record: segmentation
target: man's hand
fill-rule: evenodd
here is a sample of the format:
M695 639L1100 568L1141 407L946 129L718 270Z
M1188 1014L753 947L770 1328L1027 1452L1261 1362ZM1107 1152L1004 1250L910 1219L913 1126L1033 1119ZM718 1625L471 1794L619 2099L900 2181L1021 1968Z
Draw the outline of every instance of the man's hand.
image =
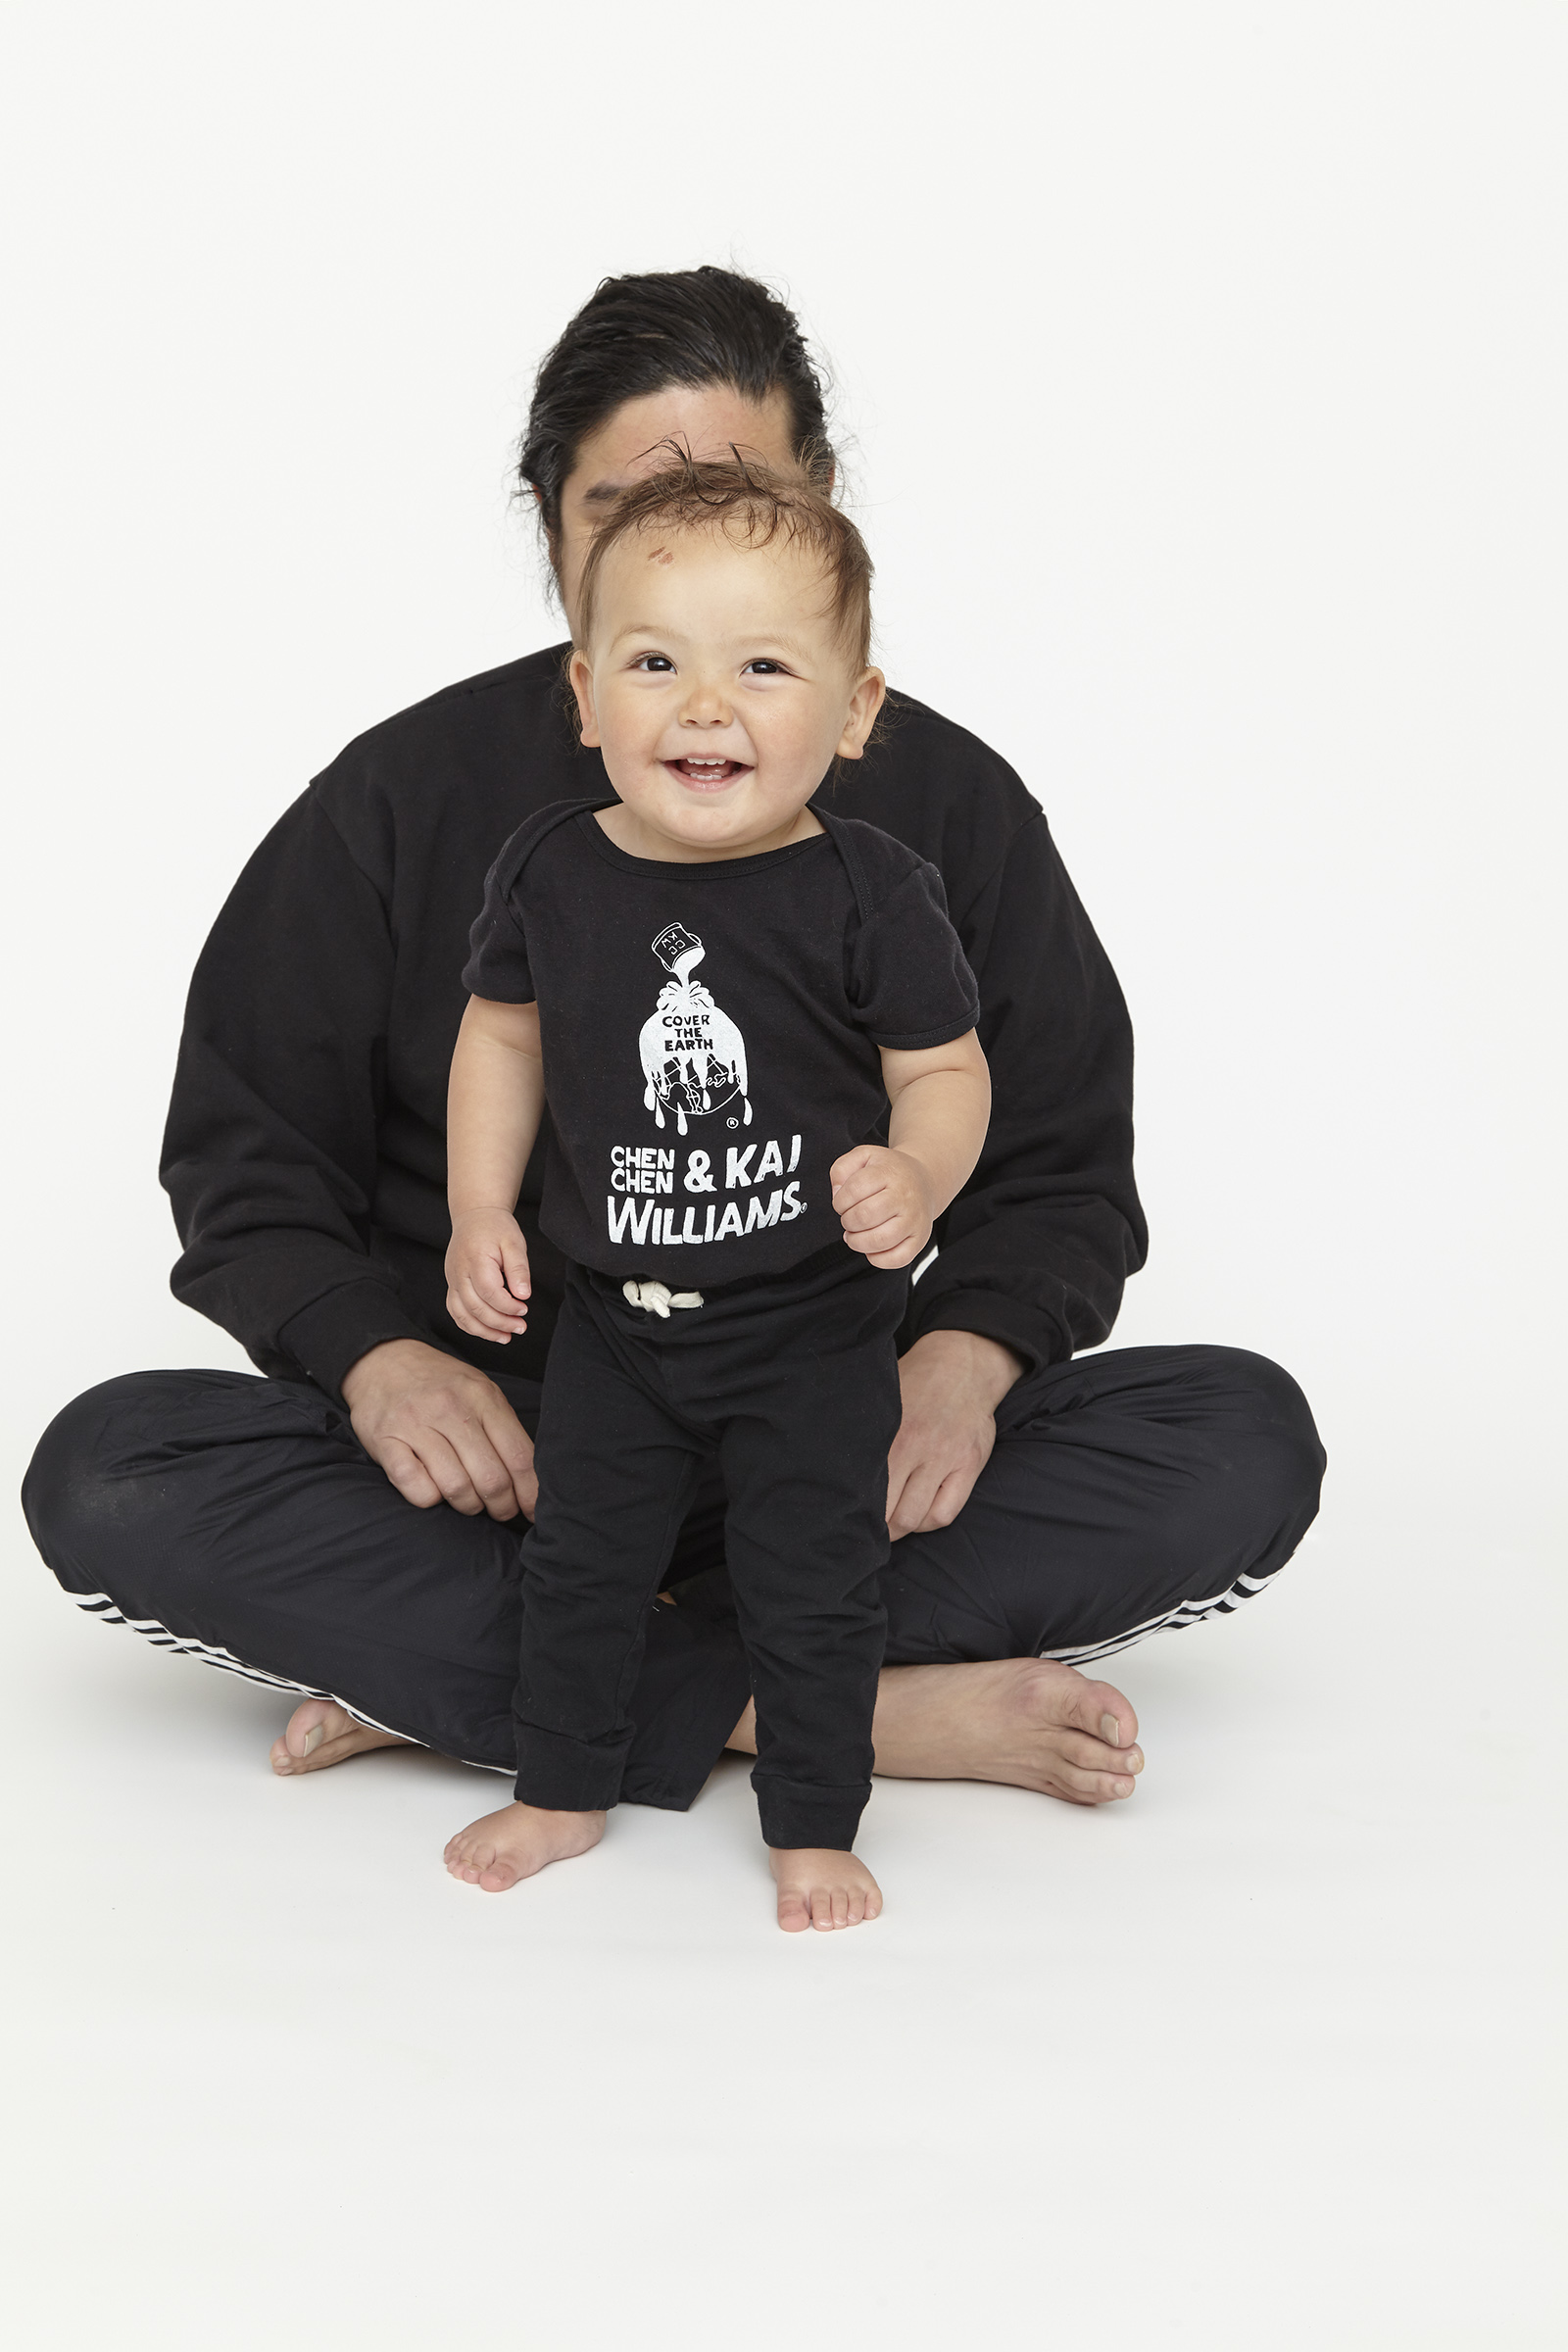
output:
M879 1268L896 1269L910 1263L923 1249L933 1230L934 1212L932 1179L921 1161L907 1152L864 1144L838 1158L831 1166L832 1205L841 1218L846 1243Z
M423 1342L394 1339L371 1349L352 1366L341 1387L356 1437L402 1495L420 1508L428 1508L443 1500L467 1516L484 1512L501 1521L534 1513L538 1490L533 1470L533 1445L502 1392L484 1374Z
M904 1417L889 1458L887 1520L892 1539L950 1525L961 1510L994 1446L996 1406L1023 1372L1018 1359L999 1343L962 1331L935 1331L917 1340L899 1362Z

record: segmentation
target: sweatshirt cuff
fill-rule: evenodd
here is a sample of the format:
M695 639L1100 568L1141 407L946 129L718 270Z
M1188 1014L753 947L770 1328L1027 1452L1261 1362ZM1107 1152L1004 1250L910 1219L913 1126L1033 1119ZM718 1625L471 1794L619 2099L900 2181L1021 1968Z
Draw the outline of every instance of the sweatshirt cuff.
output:
M279 1346L321 1390L342 1403L341 1382L353 1365L371 1348L393 1339L411 1339L433 1346L432 1335L408 1315L389 1287L369 1278L348 1282L322 1295L283 1325L278 1335Z
M906 1324L909 1344L931 1332L951 1329L972 1333L1003 1345L1021 1359L1024 1378L1053 1363L1068 1359L1072 1351L1064 1333L1049 1318L1020 1300L987 1289L942 1291L922 1301L919 1285L915 1285Z

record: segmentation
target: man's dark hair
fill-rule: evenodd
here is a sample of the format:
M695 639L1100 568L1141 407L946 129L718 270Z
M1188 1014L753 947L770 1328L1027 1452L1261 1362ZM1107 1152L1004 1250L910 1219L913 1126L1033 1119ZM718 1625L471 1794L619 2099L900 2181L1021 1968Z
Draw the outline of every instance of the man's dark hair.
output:
M726 386L759 405L781 392L787 401L793 452L809 478L825 489L832 478L834 457L826 437L823 387L794 314L776 294L754 278L710 265L694 270L606 278L567 325L539 368L518 460L518 487L537 491L543 522L553 546L560 526L562 493L583 440L625 401L673 387Z

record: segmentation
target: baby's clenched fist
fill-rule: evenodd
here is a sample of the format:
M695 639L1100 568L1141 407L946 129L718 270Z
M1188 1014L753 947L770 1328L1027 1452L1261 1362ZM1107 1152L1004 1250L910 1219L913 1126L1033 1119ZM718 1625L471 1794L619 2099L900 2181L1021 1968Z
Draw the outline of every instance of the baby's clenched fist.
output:
M865 1144L841 1156L830 1169L833 1207L840 1214L847 1244L880 1268L895 1269L911 1263L928 1242L934 1222L933 1186L923 1163L906 1152Z
M526 1301L531 1294L527 1251L521 1231L512 1213L499 1209L479 1208L464 1211L454 1218L452 1241L446 1253L445 1268L449 1286L446 1306L456 1324L468 1335L504 1344L526 1328Z

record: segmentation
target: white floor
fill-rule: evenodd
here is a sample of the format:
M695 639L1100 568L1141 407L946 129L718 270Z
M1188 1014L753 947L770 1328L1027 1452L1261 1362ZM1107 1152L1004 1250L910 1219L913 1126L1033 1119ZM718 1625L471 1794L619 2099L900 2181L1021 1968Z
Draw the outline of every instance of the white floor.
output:
M1560 2346L1568 2312L1551 2276L1550 2059L1561 1996L1548 1949L1548 1759L1557 1742L1547 1644L1497 1600L1535 1582L1527 1559L1462 1560L1436 1536L1403 1553L1371 1513L1331 1513L1277 1590L1240 1617L1163 1640L1120 1662L1151 1758L1135 1803L1095 1815L1001 1788L880 1784L863 1841L891 1898L875 1929L826 1939L777 1935L743 1767L725 1766L689 1817L625 1809L599 1852L503 1899L457 1886L438 1865L443 1838L495 1792L490 1778L397 1752L284 1785L264 1764L280 1713L271 1695L78 1619L16 1544L4 1783L12 1820L8 2010L25 2026L4 2154L14 2245L5 2296L26 2349L288 2345L771 2348L844 2334L874 2347L1032 2343L1278 2348Z

